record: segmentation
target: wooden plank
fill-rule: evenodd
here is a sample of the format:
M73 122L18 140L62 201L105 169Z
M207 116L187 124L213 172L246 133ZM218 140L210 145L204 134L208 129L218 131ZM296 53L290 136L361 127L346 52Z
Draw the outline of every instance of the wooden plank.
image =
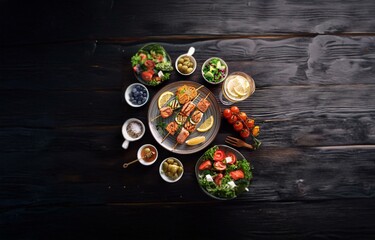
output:
M373 15L375 8L375 3L370 0L364 0L360 2L334 0L328 1L317 0L308 2L294 1L280 2L275 0L266 2L261 0L240 2L234 2L229 0L184 2L167 0L162 2L158 1L125 2L105 0L93 2L80 2L70 4L54 3L44 3L42 8L39 4L25 3L20 7L17 3L6 1L1 1L1 9L3 9L0 20L0 28L2 32L0 41L2 45L11 45L88 39L95 40L100 39L123 38L130 40L150 39L156 36L161 36L167 39L171 36L202 35L210 37L221 35L272 35L300 33L318 34L327 33L369 32L374 34Z
M230 72L237 71L244 71L252 75L256 81L257 87L295 85L325 85L341 83L352 84L373 84L375 58L373 54L375 48L374 37L357 37L319 36L314 38L260 39L236 39L201 41L182 43L160 42L170 54L173 61L181 54L185 53L191 45L196 48L195 56L198 62L198 67L196 71L191 77L183 78L174 71L172 75L172 81L184 79L190 79L203 82L200 69L206 59L213 56L219 56L228 62ZM32 47L26 47L2 49L2 54L0 70L1 90L13 90L17 89L30 90L52 90L117 91L122 90L128 83L136 81L131 69L130 58L144 43L132 44L108 44L92 41L83 43L55 44Z
M267 203L255 202L249 205L215 202L208 204L193 205L179 204L164 204L149 206L138 205L94 206L46 206L11 209L0 212L0 235L7 239L100 239L105 239L115 234L117 238L127 238L134 235L139 239L148 239L157 236L165 236L172 239L214 239L232 238L241 239L324 239L330 238L341 239L372 239L375 233L374 201L370 199L353 199L351 200L337 200L318 202L275 202ZM217 221L219 220L225 227L218 231Z
M119 203L132 204L140 203L149 204L176 202L184 203L213 202L214 200L205 195L198 186L194 170L197 159L201 156L202 152L186 156L177 155L160 150L159 160L153 165L147 167L140 164L134 164L127 169L122 169L122 164L136 158L136 152L142 143L134 142L128 151L120 149L113 151L88 151L40 152L1 153L0 163L1 167L0 198L1 196L0 208L21 207L27 205L39 206L44 205L62 205ZM253 173L254 179L248 193L244 194L233 202L251 205L256 202L279 201L318 201L332 199L348 199L359 198L370 199L375 196L373 187L375 166L374 159L375 149L333 149L297 148L278 148L266 146L255 152L239 149L254 167ZM175 184L169 184L163 181L159 175L158 171L161 160L174 155L184 163L185 173L181 180ZM223 144L221 140L217 139L213 144Z

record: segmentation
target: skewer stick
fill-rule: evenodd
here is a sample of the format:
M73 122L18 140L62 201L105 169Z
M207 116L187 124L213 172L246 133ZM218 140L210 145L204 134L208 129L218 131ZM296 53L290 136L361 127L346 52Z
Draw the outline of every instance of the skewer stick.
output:
M205 101L207 99L210 94L209 92L204 99Z
M200 93L196 94L198 95L190 102L193 102L199 97Z
M157 116L150 120L153 121L160 117L162 115L159 115Z
M163 143L163 141L170 135L169 131L168 134L162 139L161 143Z
M177 147L178 143L177 141L173 148L173 150Z
M205 86L203 85L199 86L201 87L196 88L196 92L197 91L201 88Z

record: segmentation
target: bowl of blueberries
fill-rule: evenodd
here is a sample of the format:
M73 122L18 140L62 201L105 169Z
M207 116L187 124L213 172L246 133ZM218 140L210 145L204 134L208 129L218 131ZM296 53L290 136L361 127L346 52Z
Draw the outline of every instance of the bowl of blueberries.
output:
M145 85L144 85L140 83L134 83L130 85L129 85L126 90L125 93L125 99L128 104L133 107L140 107L144 105L145 105L149 98L149 94L148 90Z

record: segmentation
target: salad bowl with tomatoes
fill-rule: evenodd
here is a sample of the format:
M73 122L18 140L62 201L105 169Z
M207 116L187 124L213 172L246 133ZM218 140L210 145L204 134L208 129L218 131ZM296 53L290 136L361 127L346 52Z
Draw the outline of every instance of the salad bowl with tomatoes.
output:
M169 55L164 48L159 44L155 43L151 43L143 46L136 54L132 56L131 61L132 67L135 75L138 80L142 83L149 86L156 86L169 79L170 75L173 70L171 59Z
M215 145L207 150L196 163L195 170L197 180L202 190L210 197L220 200L229 200L237 197L244 192L248 191L248 187L250 186L252 178L252 168L250 164L239 151L226 145Z

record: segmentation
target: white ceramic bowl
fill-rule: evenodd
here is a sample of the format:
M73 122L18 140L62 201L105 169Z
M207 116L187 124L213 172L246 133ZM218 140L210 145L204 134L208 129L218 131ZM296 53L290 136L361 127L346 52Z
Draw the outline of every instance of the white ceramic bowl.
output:
M137 158L138 158L140 163L146 166L153 165L151 164L155 163L158 157L158 151L156 147L154 145L150 144L146 144L142 145L139 149L137 153ZM155 159L151 162L146 161L142 158L141 153L143 148L145 148L146 147L153 147L155 151L156 156Z
M149 92L146 86L140 83L134 83L130 85L129 85L126 90L124 94L125 99L128 104L133 107L140 107L146 104L149 98ZM131 102L131 96L130 96L132 91L134 87L136 87L139 86L146 91L146 100L140 104Z
M159 170L160 175L163 180L169 183L174 183L180 180L184 173L184 169L183 165L179 159L172 157L168 157L162 161L160 165ZM178 165L182 167L182 173L177 177L179 178L173 179L167 176L163 170L163 163L167 161L168 159L172 159L178 163Z
M186 54L183 54L181 55L176 59L175 64L175 68L179 74L186 76L188 76L192 74L193 74L196 69L197 65L196 59L192 56L190 56ZM182 73L179 69L178 67L179 61L181 58L185 58L183 57L188 57L193 64L194 66L193 65L193 70L189 73Z
M203 63L201 70L202 77L203 77L205 81L211 84L219 84L221 83L227 78L229 70L228 69L228 64L222 59L218 57L212 57L208 59ZM224 77L221 78L223 79L219 79L221 80L216 82L210 81L205 77L204 68L212 59L215 59L213 58L219 59L221 63L225 65L226 69L225 67L225 73Z
M146 130L144 125L143 122L138 119L134 118L128 118L130 119L126 120L122 127L122 134L125 139L125 140L122 145L123 148L126 149L128 148L129 142L130 142L138 140L143 137L144 134ZM129 123L133 122L133 121L139 124L140 124L141 128L142 128L141 133L138 137L134 138L128 134L127 129L126 129L129 124Z

